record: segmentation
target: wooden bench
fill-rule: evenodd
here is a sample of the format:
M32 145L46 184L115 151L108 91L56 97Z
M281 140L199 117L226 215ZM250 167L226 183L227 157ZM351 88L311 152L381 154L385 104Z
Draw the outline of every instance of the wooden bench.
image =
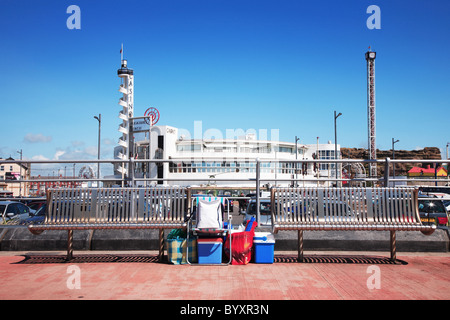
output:
M428 236L435 231L435 225L422 225L419 215L418 206L418 190L411 187L381 188L362 188L358 187L340 188L310 187L306 188L271 188L271 200L272 228L274 233L283 230L298 230L298 260L303 262L303 231L311 230L316 231L339 230L348 231L352 230L373 231L390 231L390 242L391 260L396 261L396 231L420 231Z
M50 189L47 194L47 204L48 208L44 223L28 226L30 233L39 234L46 230L68 230L67 260L73 259L73 230L106 229L159 229L159 257L161 261L164 254L164 229L181 228L186 228L185 215L188 211L189 201L188 189L180 187L154 187L150 188L88 188Z

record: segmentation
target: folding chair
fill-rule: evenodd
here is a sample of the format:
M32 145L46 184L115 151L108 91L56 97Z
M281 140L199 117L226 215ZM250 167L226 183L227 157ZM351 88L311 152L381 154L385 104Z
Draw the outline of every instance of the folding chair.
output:
M223 197L194 196L192 203L191 208L197 207L194 215L192 213L187 224L187 240L189 244L189 241L191 230L193 235L199 238L214 237L225 237L226 235L231 233L231 216L229 210L229 205L225 206L228 210L224 211L225 203L229 204L228 199ZM187 258L187 263L193 265L229 265L231 262L231 245L229 249L230 253L230 259L227 263L213 264L204 263L206 264L192 263L188 260L189 252L188 245L186 248L187 252L186 256ZM224 221L227 221L227 226L224 228Z

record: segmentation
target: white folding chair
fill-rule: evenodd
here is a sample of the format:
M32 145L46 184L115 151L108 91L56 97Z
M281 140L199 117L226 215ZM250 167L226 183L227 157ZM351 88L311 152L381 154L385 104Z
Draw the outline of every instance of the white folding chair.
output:
M191 231L194 236L200 237L224 237L231 232L231 216L229 210L229 202L227 198L221 197L195 196L192 201L191 208L196 208L195 214L191 214L190 219L187 224L187 241L189 242ZM189 262L189 245L187 245L187 263L193 265L199 265ZM214 264L215 265L229 265L231 262L231 244L230 246L230 259L228 263ZM227 222L227 227L223 226L225 221ZM209 264L200 264L204 266Z

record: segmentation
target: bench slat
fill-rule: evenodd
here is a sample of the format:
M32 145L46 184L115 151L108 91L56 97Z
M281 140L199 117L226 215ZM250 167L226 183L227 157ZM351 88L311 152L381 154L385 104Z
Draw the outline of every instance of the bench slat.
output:
M433 227L422 225L417 209L417 190L411 187L381 188L377 187L369 188L356 187L350 188L305 187L307 188L273 188L273 200L276 204L272 206L272 217L273 231L284 230L380 230L429 231Z
M184 217L185 213L186 190L182 187L153 187L149 188L85 188L51 189L49 196L48 211L44 223L40 225L30 225L30 229L37 230L58 229L62 230L89 229L130 228L166 228L185 227Z

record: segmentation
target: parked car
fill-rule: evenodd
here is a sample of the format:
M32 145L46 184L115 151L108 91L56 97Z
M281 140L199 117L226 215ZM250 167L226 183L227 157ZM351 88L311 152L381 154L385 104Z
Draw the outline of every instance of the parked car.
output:
M444 206L445 206L448 213L450 213L450 200L443 200Z
M32 225L30 224L36 225L41 224L45 221L45 217L47 212L47 206L48 205L44 204L34 213L32 213L32 215L25 219L20 219L18 223L20 225Z
M258 226L271 226L271 204L270 199L260 199L260 221ZM243 223L244 227L246 225L248 220L249 220L253 217L256 219L257 212L256 199L250 199L247 208L245 215L243 219Z
M338 201L336 202L327 202L323 204L323 210L326 215L336 217L339 215L340 219L348 219L352 217L353 212L346 202ZM309 203L308 206L303 207L303 203L293 203L289 206L284 207L284 211L287 216L297 213L300 211L304 217L312 219L318 219L318 204L315 202ZM270 199L264 199L260 199L260 226L272 226L271 217L271 204ZM254 216L256 220L256 199L251 199L248 205L246 214L243 221L243 225Z
M0 201L0 215L2 220L1 223L6 223L11 220L19 220L28 218L30 214L30 209L25 205L19 202L15 201Z
M31 212L33 213L37 212L40 208L46 204L46 202L44 201L31 201L27 206L29 207Z
M418 200L419 212L420 218L423 224L435 224L438 229L443 229L448 230L447 223L448 225L448 218L447 211L442 200L433 197L421 196Z
M448 215L450 212L450 194L446 193L429 193L426 195L440 199L443 203L445 208L446 208Z

